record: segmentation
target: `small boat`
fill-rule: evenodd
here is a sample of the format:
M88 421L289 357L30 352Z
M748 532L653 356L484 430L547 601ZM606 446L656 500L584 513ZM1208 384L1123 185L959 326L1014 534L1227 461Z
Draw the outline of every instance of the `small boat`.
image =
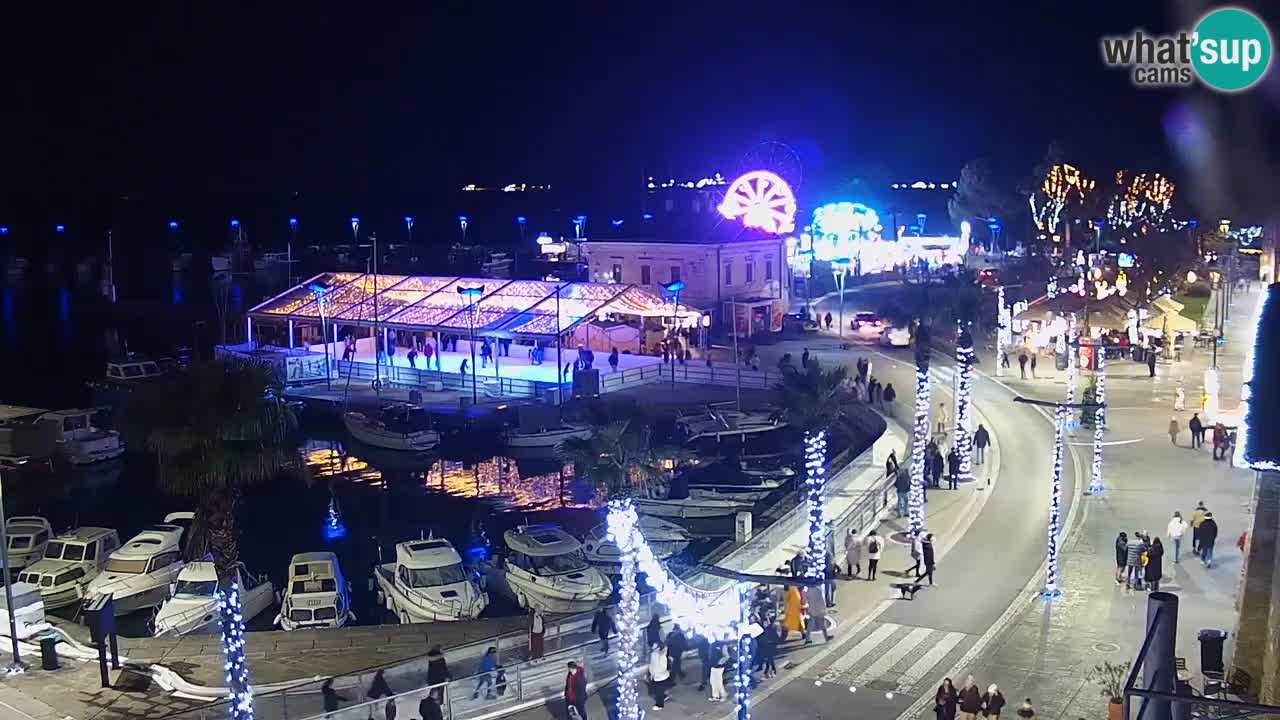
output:
M690 497L675 499L647 498L634 498L633 502L638 512L649 515L687 519L719 517L733 515L738 512L751 510L754 506L754 501L727 497L710 495L706 496L696 495Z
M8 542L8 564L11 572L16 572L42 559L50 538L53 534L48 519L36 516L16 516L7 519L5 526Z
M689 496L700 497L714 496L747 500L755 502L784 487L788 482L786 478L747 474L736 466L720 462L716 462L697 467L682 473L676 484L686 484Z
M554 448L564 441L571 438L590 438L593 430L588 426L565 423L558 426L545 428L534 431L512 428L507 430L504 436L504 441L509 447L518 448Z
M395 562L376 565L374 577L383 604L402 624L475 619L488 605L488 596L483 590L477 574L463 566L461 557L448 539L429 538L397 543Z
M175 512L165 516L164 523L151 526L143 530L110 554L99 575L90 582L86 589L86 598L91 599L97 595L112 594L114 611L117 616L158 606L166 600L169 587L184 566L182 555L182 539L195 514L191 512Z
M507 530L504 534L506 550L482 566L491 585L514 599L521 608L534 608L547 612L579 612L593 609L612 595L612 583L602 571L588 563L582 549L582 543L555 524L539 524Z
M109 555L119 547L119 539L116 530L98 527L80 527L49 541L43 558L26 568L18 577L19 582L26 582L40 587L45 608L50 610L79 603L85 596L86 586L99 574Z
M133 391L143 384L164 376L177 362L167 358L158 361L143 357L130 355L129 357L108 361L103 378L89 381L88 385L93 390L93 399L96 406L113 407L119 411Z
M430 416L424 407L406 403L394 403L382 409L376 418L357 411L347 411L344 415L344 424L353 437L363 443L381 448L401 451L420 452L435 448L440 442L440 433L430 428Z
M290 560L288 582L280 611L274 622L286 631L313 627L336 628L356 619L351 609L350 585L344 580L336 554L330 552L297 553Z
M71 409L44 413L36 420L37 424L52 429L52 435L56 444L56 451L71 463L77 465L89 464L119 458L125 451L118 432L111 430L101 430L93 424L96 411L88 409Z
M677 524L650 515L640 514L638 525L641 533L656 559L664 560L683 551L690 543L691 539L689 531ZM602 523L591 530L583 540L583 545L586 558L591 564L605 569L612 574L620 571L620 551L615 543L607 539L608 533L607 524Z
M686 443L706 438L720 439L726 437L733 437L768 432L786 427L786 423L765 412L744 412L717 405L707 405L704 413L678 416L675 421L677 429L683 436Z
M219 617L215 592L218 584L216 570L212 561L190 562L182 568L170 590L169 597L161 606L154 620L155 636L218 632ZM241 592L242 617L247 622L269 608L274 601L272 584L267 579L250 576L242 562L236 568L238 585Z

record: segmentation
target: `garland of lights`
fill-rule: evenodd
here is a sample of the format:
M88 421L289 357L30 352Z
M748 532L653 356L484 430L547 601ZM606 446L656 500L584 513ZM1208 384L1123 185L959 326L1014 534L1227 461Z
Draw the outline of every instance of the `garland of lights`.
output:
M1004 357L1006 349L1012 346L1011 319L1011 311L1006 308L1004 287L1000 285L997 289L997 299L996 376L1001 377L1005 376Z
M972 339L967 331L961 329L957 357L959 366L958 385L956 396L956 416L957 422L955 446L959 455L959 481L966 482L973 480L972 465L973 436L971 431L972 381L974 354Z
M234 581L228 590L217 589L215 595L219 611L226 680L229 690L229 708L231 720L253 720L255 715L252 689L249 683L248 670L245 654L245 629L238 583Z
M1094 424L1093 453L1090 483L1088 489L1089 495L1098 494L1104 491L1102 472L1102 457L1103 427L1105 423L1105 402L1106 398L1105 389L1105 346L1100 345L1095 347L1095 389L1094 400L1098 405L1094 412Z
M1251 401L1253 393L1252 383L1258 378L1255 366L1258 347L1264 315L1275 316L1275 306L1270 298L1275 294L1275 284L1267 287L1260 293L1255 307L1253 323L1245 349L1245 356L1241 374L1243 381L1241 385L1237 439L1232 458L1232 464L1238 467L1246 467L1260 471L1275 471L1280 469L1276 464L1262 457L1263 453L1259 451L1259 456L1256 460L1250 457L1253 453L1250 443L1250 421L1256 422L1261 419L1252 417L1254 411Z
M638 531L630 522L634 514L633 509L629 515L624 511L615 526L613 503L609 514L611 539L617 544L620 550L621 575L619 588L620 638L616 661L619 672L617 691L618 720L643 720L644 715L639 700L638 682L633 670L640 662L641 633L639 620L640 602L636 576L637 552L633 542L619 542L620 537L634 538L633 532ZM624 501L626 505L618 504L619 508L629 507L630 501ZM619 532L618 538L611 535L616 528Z
M806 577L823 577L828 563L826 555L826 527L824 505L822 493L825 482L825 472L824 468L826 452L825 431L818 431L805 436L806 503L809 520L809 530L806 551Z
M1075 343L1076 335L1076 315L1072 312L1069 317L1066 339L1067 363L1066 405L1074 404L1075 400L1077 377L1077 366L1076 359L1077 351Z
M750 690L751 668L753 664L751 636L746 631L752 622L750 616L751 600L749 586L742 584L739 590L738 661L736 668L736 677L735 700L737 707L737 720L750 720Z
M924 504L925 462L925 450L929 435L930 389L927 355L922 366L918 363L916 375L915 400L915 411L910 468L911 484L908 501L909 530L913 533L922 531L924 527L923 508Z
M1058 564L1062 498L1062 478L1064 431L1068 410L1064 405L1058 405L1055 409L1055 426L1051 505L1048 528L1047 563L1046 585L1043 595L1047 598L1060 597Z

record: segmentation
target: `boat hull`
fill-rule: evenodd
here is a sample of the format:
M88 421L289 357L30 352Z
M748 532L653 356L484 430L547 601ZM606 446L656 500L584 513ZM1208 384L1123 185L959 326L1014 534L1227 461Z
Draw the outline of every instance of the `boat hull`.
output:
M365 444L384 449L408 452L421 452L435 448L440 442L439 434L431 430L418 431L406 434L391 432L372 424L362 414L349 412L344 415L344 424L349 433L359 441Z
M587 428L547 432L534 434L514 433L507 433L505 440L506 445L515 448L553 448L566 440L573 438L585 439L591 437L591 430Z
M662 517L673 517L686 519L730 516L741 511L749 511L754 503L733 501L725 503L720 503L704 498L692 497L684 500L634 499L634 504L639 512Z

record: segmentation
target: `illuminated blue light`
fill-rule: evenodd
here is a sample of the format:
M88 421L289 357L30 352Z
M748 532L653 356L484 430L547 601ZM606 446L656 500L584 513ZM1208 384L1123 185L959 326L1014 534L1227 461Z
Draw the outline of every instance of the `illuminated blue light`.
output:
M468 222L469 218L467 216L463 215L459 215L458 218L459 222L463 223Z
M414 220L414 216L405 216L403 219L407 227L411 229L413 225Z
M350 218L350 222L354 224L358 224L360 221L359 217L353 216Z
M619 227L623 225L624 221L622 218L616 218L611 221L614 227Z
M230 222L230 226L234 228L239 227L240 223L237 219L233 218Z
M9 227L7 226L0 226L0 235L7 235L9 232Z
M290 217L288 220L288 224L290 228L295 228L298 224L298 220L294 217Z
M527 217L522 215L516 217L516 222L521 225L525 225L527 222Z
M65 226L61 224L59 224L55 226L55 231L58 233L63 233L65 230Z
M642 219L647 221L653 219L654 217L655 216L651 213L646 212L642 214Z
M178 228L178 222L173 220L169 221L168 226L171 230L177 230Z

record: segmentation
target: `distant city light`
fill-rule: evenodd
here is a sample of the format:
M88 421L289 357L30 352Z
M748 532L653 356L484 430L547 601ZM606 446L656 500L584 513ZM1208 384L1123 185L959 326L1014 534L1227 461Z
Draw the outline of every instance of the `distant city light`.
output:
M179 225L177 221L172 220L168 222L168 227L172 230L177 230Z
M614 227L621 227L624 223L624 219L620 218L614 218L611 222Z
M65 226L61 224L59 224L55 226L55 231L58 233L63 233L65 230Z
M768 171L759 170L746 173L733 181L718 209L726 219L739 219L745 227L752 227L774 235L792 232L795 228L796 200L789 185L780 176Z

